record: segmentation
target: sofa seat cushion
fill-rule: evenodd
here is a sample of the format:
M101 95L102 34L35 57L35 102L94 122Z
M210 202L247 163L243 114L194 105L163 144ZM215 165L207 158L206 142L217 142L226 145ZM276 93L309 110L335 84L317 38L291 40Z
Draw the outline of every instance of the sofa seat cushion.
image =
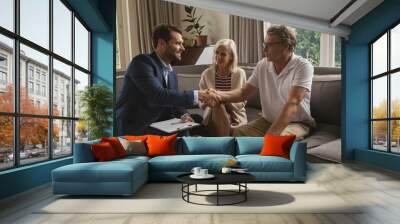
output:
M155 157L149 160L149 168L150 172L155 172L159 171L166 172L191 172L192 167L200 167L205 168L210 170L208 171L214 172L218 171L226 164L229 159L235 159L232 155L212 154L205 154L203 155L183 155L167 156L163 156Z
M340 138L340 126L323 123L318 123L316 128L312 131L311 136L310 136L306 138L301 142L306 142L307 144L307 148L312 148L329 142L334 140L338 138Z
M131 182L134 175L137 174L140 176L143 171L143 175L147 176L147 166L146 162L141 160L135 159L128 160L128 159L123 160L118 160L106 162L100 162L80 163L72 164L57 168L52 172L53 176L53 181L62 182Z
M292 161L289 160L282 157L274 156L270 156L250 155L239 155L235 157L238 161L241 168L247 168L249 172L292 172L293 170L293 165Z
M211 154L218 154L235 155L235 139L232 137L182 137L180 143L180 147L178 144L178 154L191 155L195 155L204 154L202 155Z

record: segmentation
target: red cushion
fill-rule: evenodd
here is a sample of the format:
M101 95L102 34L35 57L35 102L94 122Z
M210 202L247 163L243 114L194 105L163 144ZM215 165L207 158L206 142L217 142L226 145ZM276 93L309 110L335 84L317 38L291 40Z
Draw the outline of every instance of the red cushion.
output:
M148 136L149 135L135 136L131 135L128 135L124 136L125 139L131 141L140 140L145 142Z
M148 136L146 141L148 149L148 156L155 157L153 156L170 155L175 155L176 153L176 144L177 134L169 136L164 136L150 135Z
M110 144L114 150L117 157L118 158L125 157L126 155L126 151L123 147L121 143L119 141L117 137L103 137L101 140L101 142L106 142L110 143Z
M110 143L106 142L104 142L97 144L93 144L91 145L91 149L97 161L107 161L112 160L117 158L115 151Z
M283 157L289 159L290 157L290 149L292 145L296 138L296 136L294 135L279 136L266 134L264 137L264 144L262 149L260 153L260 155L265 156L278 156Z

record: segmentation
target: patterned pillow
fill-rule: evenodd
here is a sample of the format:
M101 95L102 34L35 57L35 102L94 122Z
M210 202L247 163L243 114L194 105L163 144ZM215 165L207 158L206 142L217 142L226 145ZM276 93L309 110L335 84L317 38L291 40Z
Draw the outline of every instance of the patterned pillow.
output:
M147 155L147 149L145 145L144 141L138 140L127 140L123 138L119 137L118 138L119 140L126 152L126 155L139 155L143 156Z

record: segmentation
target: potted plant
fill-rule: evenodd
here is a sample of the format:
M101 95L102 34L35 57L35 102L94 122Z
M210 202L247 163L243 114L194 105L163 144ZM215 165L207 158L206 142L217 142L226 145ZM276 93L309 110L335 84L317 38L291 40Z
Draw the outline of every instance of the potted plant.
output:
M191 6L185 6L185 10L187 18L182 20L184 22L188 22L189 24L185 29L186 32L190 32L191 34L196 35L196 45L199 46L206 46L207 44L207 35L201 35L205 26L199 23L202 17L202 15L198 16L196 16L196 8L195 8Z
M111 136L107 130L111 127L112 123L112 115L113 97L112 93L106 85L96 84L95 85L89 86L79 93L80 96L79 101L79 105L82 109L82 113L81 117L87 127L88 136L89 140L91 140L107 136Z

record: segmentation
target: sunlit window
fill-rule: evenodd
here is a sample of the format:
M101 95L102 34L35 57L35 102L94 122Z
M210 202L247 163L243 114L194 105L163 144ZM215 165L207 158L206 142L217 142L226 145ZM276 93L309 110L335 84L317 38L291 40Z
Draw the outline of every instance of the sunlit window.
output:
M371 57L371 136L371 149L395 153L400 153L400 89L397 87L400 86L400 70L399 72L400 62L399 58L400 54L400 25L397 25L380 36L370 45Z
M0 63L0 170L2 170L45 161L66 156L71 157L77 129L81 139L87 139L85 126L76 127L79 116L79 108L73 108L79 100L77 93L90 84L90 32L85 24L78 18L64 0L0 0ZM14 129L20 130L14 134ZM14 9L20 10L15 14ZM15 7L17 2L20 7ZM16 63L15 58L20 58ZM20 22L14 25L14 21Z

